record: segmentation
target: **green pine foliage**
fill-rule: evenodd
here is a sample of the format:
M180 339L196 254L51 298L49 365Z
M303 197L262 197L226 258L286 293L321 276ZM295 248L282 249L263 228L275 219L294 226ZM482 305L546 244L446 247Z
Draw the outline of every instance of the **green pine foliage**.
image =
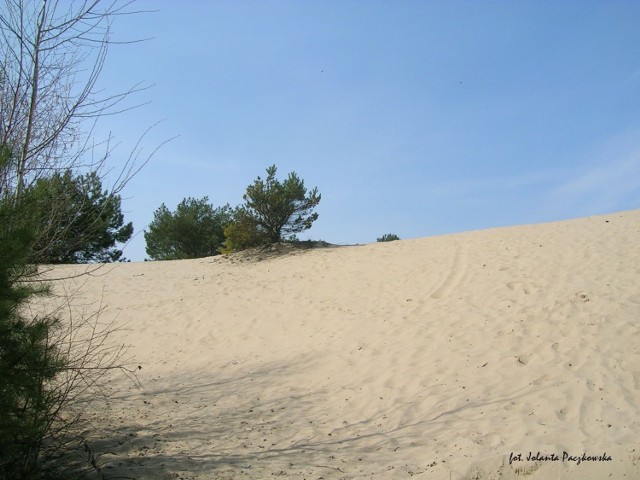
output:
M176 211L172 213L163 203L154 213L154 218L144 235L147 255L154 260L167 260L196 258L217 255L224 242L224 228L231 222L232 214L231 208L227 205L215 209L208 201L208 196L201 199L186 198L178 205Z
M48 388L50 383L65 367L65 358L52 342L52 337L58 326L58 320L51 318L26 318L23 314L23 308L34 295L46 294L48 289L35 281L36 268L28 263L28 258L36 236L34 228L28 225L25 204L15 204L5 201L0 203L0 379L0 479L12 479L33 478L38 470L42 449L56 415L55 389Z
M124 243L130 239L133 233L132 223L124 224L124 217L121 211L121 199L119 195L110 194L102 189L101 179L96 172L75 176L68 170L63 173L56 172L50 177L40 179L25 192L26 200L31 203L30 215L37 229L37 237L30 260L35 262L52 264L110 262L121 260L123 252L116 247L116 243Z
M227 230L227 242L225 246L228 250L235 250L245 248L253 243L264 244L275 243L294 238L296 234L311 228L312 224L318 217L318 213L313 212L314 208L320 203L321 197L316 187L308 192L304 185L304 181L298 177L295 172L291 172L285 180L281 182L276 177L277 167L273 165L267 169L267 176L264 180L259 176L253 184L248 186L246 192L243 196L245 203L236 210L234 226ZM243 243L246 238L250 239L249 244Z

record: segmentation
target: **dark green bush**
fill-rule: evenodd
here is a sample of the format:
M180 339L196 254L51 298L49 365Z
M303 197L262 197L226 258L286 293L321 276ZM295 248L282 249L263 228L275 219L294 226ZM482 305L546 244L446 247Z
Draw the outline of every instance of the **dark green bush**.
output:
M391 241L400 240L400 239L397 235L393 234L386 234L379 238L377 238L377 242L387 242Z
M124 217L121 211L121 197L103 190L101 180L96 172L75 176L68 170L63 173L56 172L49 177L40 179L25 191L23 201L28 198L30 202L29 214L37 231L36 241L33 246L30 260L36 263L54 264L69 263L112 262L122 259L122 251L115 247L116 243L123 243L129 240L133 233L133 227L131 223L124 224Z
M186 198L178 205L176 211L172 213L163 203L154 213L154 218L144 236L146 243L146 252L152 260L167 260L196 258L217 255L224 242L224 228L231 222L232 216L231 208L227 205L215 209L208 201L208 196L201 199Z

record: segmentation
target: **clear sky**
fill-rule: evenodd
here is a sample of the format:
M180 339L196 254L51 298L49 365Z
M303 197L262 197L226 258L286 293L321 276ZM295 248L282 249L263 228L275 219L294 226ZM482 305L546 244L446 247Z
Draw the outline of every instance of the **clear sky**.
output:
M384 233L395 233L404 239L493 227L550 221L640 207L640 1L378 1L372 0L222 1L150 0L137 2L137 7L157 12L116 19L113 28L115 41L151 37L147 42L112 47L100 82L106 91L122 91L141 79L154 86L133 99L151 104L105 121L98 131L111 131L121 143L110 161L117 169L145 128L165 118L143 141L143 155L174 134L180 136L163 147L123 191L125 218L133 222L137 235L125 249L125 256L137 262L146 257L143 231L162 202L172 211L183 198L208 196L213 205L240 204L247 185L274 163L281 178L295 170L309 188L317 186L322 196L315 225L299 237L344 244L373 242Z

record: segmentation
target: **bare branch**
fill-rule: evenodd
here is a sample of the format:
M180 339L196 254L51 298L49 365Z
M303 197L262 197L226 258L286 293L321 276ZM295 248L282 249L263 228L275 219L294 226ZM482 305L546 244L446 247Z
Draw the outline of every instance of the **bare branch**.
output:
M49 171L80 167L87 152L85 134L81 132L87 120L123 113L150 103L145 101L123 106L123 102L132 96L147 90L150 86L139 83L119 93L101 96L95 87L104 67L110 45L137 43L146 39L115 41L111 38L111 26L114 19L126 15L135 15L149 12L133 9L134 1L107 0L95 0L76 2L42 1L37 4L22 0L5 0L5 7L0 9L0 27L3 59L0 68L0 144L10 146L17 158L10 168L0 173L0 194L6 195L8 190L19 194L30 183Z

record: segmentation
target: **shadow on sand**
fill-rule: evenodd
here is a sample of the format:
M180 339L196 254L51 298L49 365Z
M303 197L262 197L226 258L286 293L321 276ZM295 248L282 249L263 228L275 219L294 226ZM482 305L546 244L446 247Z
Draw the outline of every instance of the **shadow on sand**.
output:
M329 391L310 391L304 387L304 374L314 367L314 358L310 355L292 362L243 369L241 365L224 369L207 383L201 371L165 381L156 388L148 387L143 391L114 396L108 411L95 418L93 431L88 434L89 443L100 472L85 466L86 478L126 479L217 479L289 477L294 478L321 479L410 476L425 472L447 474L447 456L444 452L429 454L429 442L476 409L511 401L532 392L521 392L512 398L471 403L446 411L433 411L423 420L416 422L384 422L398 410L410 411L412 402L393 406L393 411L378 411L369 418L350 423L328 406L336 403L331 397L338 393ZM301 380L296 391L278 391L278 378L293 375Z

